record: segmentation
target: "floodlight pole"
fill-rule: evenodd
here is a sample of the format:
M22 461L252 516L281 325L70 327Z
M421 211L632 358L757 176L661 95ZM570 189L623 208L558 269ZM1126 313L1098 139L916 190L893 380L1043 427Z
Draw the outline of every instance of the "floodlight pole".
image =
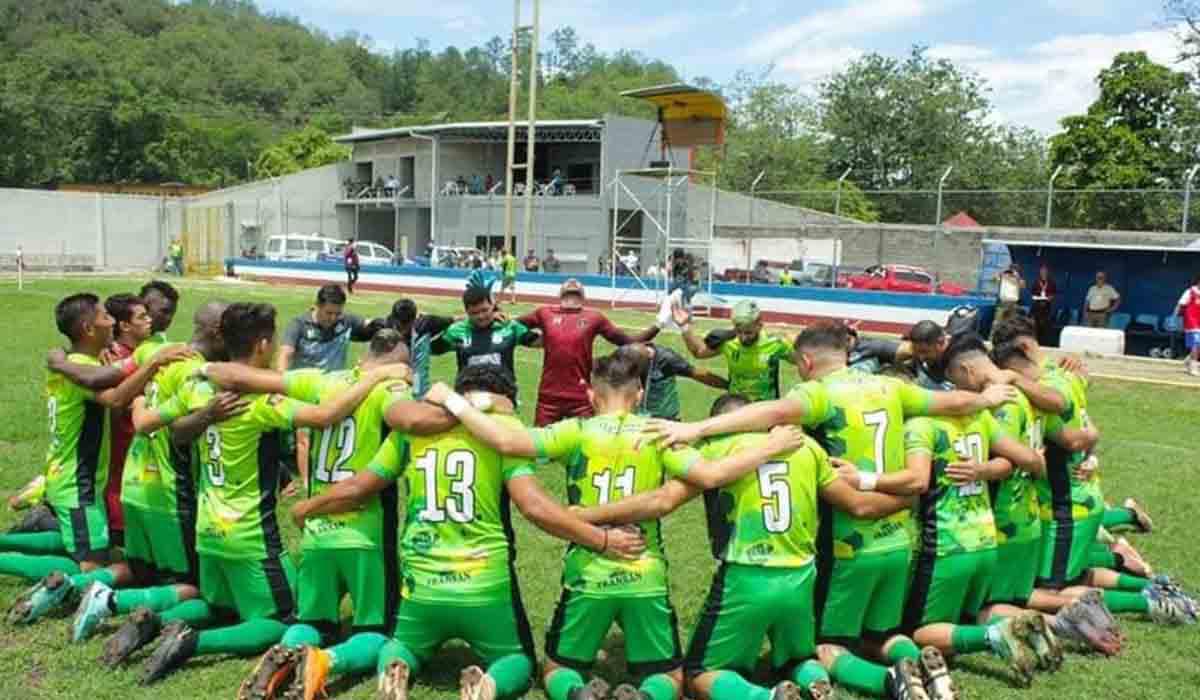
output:
M527 128L527 152L525 165L526 185L525 208L525 239L526 248L535 249L533 228L534 220L534 209L533 198L535 194L534 162L535 158L537 86L539 73L538 38L540 27L540 0L532 0L532 23L529 66L529 104Z
M1190 208L1190 204L1193 182L1197 174L1200 169L1200 165L1195 165L1188 170L1185 182L1185 187L1184 204L1182 218L1182 233L1188 233Z
M938 184L937 205L937 210L935 226L940 226L942 222L943 196L944 183L948 178L952 171L954 166L950 165L946 170L940 179Z
M848 167L838 179L836 182L835 203L835 209L834 213L835 217L840 217L841 196L843 183L848 176L852 172L852 167Z
M755 223L756 197L756 188L765 175L766 171L764 168L753 181L750 187L750 194L751 198L749 214L749 224L752 229ZM751 262L752 254L751 250L753 237L753 231L750 231L746 241L746 269L748 275L751 268Z
M1063 166L1059 165L1054 171L1051 176L1048 183L1048 190L1046 206L1046 212L1044 228L1049 229L1052 224L1053 198L1054 188L1054 183L1063 170Z
M518 48L521 0L514 0L513 11L512 52L511 58L507 142L506 174L504 179L505 191L505 251L512 250L513 222L513 204L512 200L515 163L515 117L519 83Z

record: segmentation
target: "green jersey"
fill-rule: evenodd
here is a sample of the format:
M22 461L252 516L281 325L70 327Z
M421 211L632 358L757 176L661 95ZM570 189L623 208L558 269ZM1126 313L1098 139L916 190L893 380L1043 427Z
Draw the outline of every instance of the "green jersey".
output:
M504 278L515 278L517 274L517 259L512 255L505 255L502 260L502 270Z
M411 390L404 382L378 384L350 416L312 436L310 454L309 498L326 492L336 483L350 478L367 468L389 432L383 417L388 408L398 400L411 398ZM306 520L301 549L377 549L385 531L385 519L390 516L394 526L395 513L385 513L383 502L377 494L365 502L357 509L346 513L311 517ZM328 401L347 390L361 378L361 371L356 368L328 373L313 369L294 370L283 375L288 397L313 404ZM388 495L394 511L395 493Z
M989 492L982 480L956 485L946 474L947 465L955 462L970 461L983 462L989 459L990 444L1003 435L1000 427L991 413L984 411L974 415L951 418L916 418L905 422L905 447L907 454L928 454L932 460L930 489L920 498L917 515L921 550L942 556L963 552L979 551L997 547L997 532Z
M1046 452L1046 475L1036 482L1043 521L1067 521L1088 519L1105 508L1103 496L1098 479L1081 480L1076 477L1076 469L1086 457L1085 453L1068 451L1056 444L1053 439L1065 429L1086 429L1089 425L1086 390L1082 381L1072 381L1066 373L1044 375L1044 382L1066 396L1068 405L1062 413L1048 416L1045 424Z
M282 544L275 510L283 443L281 432L292 428L295 414L304 405L288 397L273 395L246 395L249 405L244 413L207 428L198 441L199 489L196 552L226 559L261 560L281 554ZM210 382L193 380L184 384L170 402L159 411L167 421L206 406L218 390Z
M829 455L855 464L860 471L881 474L901 472L905 467L904 422L908 418L926 415L932 400L932 392L894 378L872 375L845 368L818 379L799 384L790 391L787 398L803 405L804 418L800 421L816 438ZM829 541L833 556L839 559L852 559L861 554L872 554L911 549L910 512L905 510L878 520L855 518L837 509L828 508L821 513L831 525L831 538L822 538L822 544Z
M453 323L432 343L432 352L438 355L453 351L456 355L458 371L477 365L489 365L502 367L511 376L515 377L515 352L518 345L528 345L534 338L528 327L516 320L494 321L490 327L483 329L477 328L467 318Z
M814 442L809 441L801 448L764 464L732 483L704 493L710 539L714 557L727 563L776 568L800 568L812 561L816 553L819 492L837 478L826 453ZM760 446L768 437L763 433L748 433L719 438L704 445L700 450L704 457L715 460L736 452Z
M642 439L647 417L622 413L561 421L549 427L533 430L532 435L540 457L562 461L567 467L567 494L570 505L588 506L602 505L656 489L669 477L682 476L700 455L695 449L668 450ZM575 545L569 547L565 556L563 582L567 589L583 594L639 597L664 595L667 591L667 566L663 546L660 521L654 520L638 524L646 540L646 550L639 559L618 561Z
M139 367L143 366L160 350L165 346L169 344L164 334L160 333L151 336L138 345L132 354L132 358L135 364Z
M745 346L737 336L722 343L718 348L727 365L730 393L743 396L753 401L773 400L780 397L780 361L792 362L792 350L787 341L761 333L753 345Z
M407 437L392 433L368 467L381 478L395 480L404 475L407 485L406 523L401 545L404 599L450 605L479 605L511 600L515 546L506 484L515 478L533 475L533 465L529 459L505 457L485 445L459 425L452 430L436 435ZM496 415L495 419L514 428L522 425L514 416Z
M1015 469L1006 480L989 483L999 543L1024 543L1041 540L1041 528L1037 493L1033 478L1025 470ZM1040 451L1043 445L1044 417L1029 401L1023 393L1018 393L1018 399L994 409L993 414L1002 431L1036 451Z
M94 392L73 383L60 373L47 372L45 386L49 424L50 442L46 457L46 500L57 509L71 509L103 502L108 479L110 452L109 411L94 400ZM67 360L78 365L101 366L97 358L84 354L70 353Z

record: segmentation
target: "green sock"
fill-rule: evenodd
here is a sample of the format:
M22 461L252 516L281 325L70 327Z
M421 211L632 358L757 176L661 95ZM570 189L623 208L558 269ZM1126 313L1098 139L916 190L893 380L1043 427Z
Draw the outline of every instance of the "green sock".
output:
M849 652L845 652L837 656L830 672L831 676L838 684L859 692L878 697L885 695L886 689L887 669L880 665L869 662Z
M394 661L401 660L409 667L410 677L414 676L419 672L421 664L418 658L403 644L395 640L388 640L380 650L378 656L377 673L381 673Z
M750 683L739 674L732 671L719 671L713 683L710 694L712 700L770 700L771 690Z
M203 631L199 633L196 651L197 655L220 653L245 656L261 653L280 640L286 629L284 623L272 619L260 618L246 621L232 626Z
M147 588L118 590L114 592L113 601L114 612L118 614L127 614L140 607L146 607L156 612L167 611L180 603L178 592L174 585Z
M1116 570L1120 568L1115 554L1105 546L1099 543L1095 543L1089 548L1088 557L1088 564L1089 568L1103 568Z
M638 689L648 696L652 700L675 700L677 696L675 685L667 675L661 673L648 676L643 680Z
M11 552L0 553L0 575L14 576L33 581L37 581L54 572L59 571L71 574L79 572L79 565L71 559L59 556L39 555Z
M1130 509L1121 507L1115 508L1108 508L1103 512L1102 523L1103 527L1110 529L1119 526L1135 526L1137 522L1135 513Z
M820 681L830 682L830 676L822 666L815 660L811 659L800 664L793 672L791 680L795 683L802 689L806 690L814 683Z
M1148 579L1142 577L1126 574L1118 574L1116 589L1124 591L1140 591L1150 586L1152 582Z
M69 580L75 590L81 592L91 583L97 581L111 587L115 584L116 576L109 568L100 568L87 572L83 572L70 576Z
M956 652L963 653L971 653L988 651L992 648L988 638L988 630L991 625L955 625L952 634L952 644Z
M582 676L577 671L564 667L559 667L552 672L546 680L546 691L551 700L569 700L570 692L585 686Z
M209 623L215 619L215 615L208 604L203 599L190 599L182 602L160 613L160 619L163 624L173 621L182 621L193 627L199 627Z
M496 683L498 698L514 698L520 696L530 687L533 671L533 662L529 657L523 654L511 654L502 657L493 662L487 669L487 673ZM666 700L671 700L669 696Z
M61 533L57 531L50 532L0 534L0 552L16 552L28 554L66 554L67 552Z
M321 634L315 627L305 624L294 624L288 628L279 643L286 647L296 648L304 646L320 646L321 642Z
M375 633L360 633L352 636L344 642L328 650L332 658L331 673L341 675L366 673L376 668L381 649L387 644L388 638L381 634ZM289 634L297 627L302 627L302 625L296 625L289 629Z
M920 648L916 645L914 641L906 637L901 637L892 643L888 648L886 655L889 662L895 664L904 659L908 659L916 662L920 662Z
M1140 593L1121 590L1104 590L1103 595L1104 603L1109 610L1114 613L1126 613L1130 612L1143 613L1149 613L1149 600Z

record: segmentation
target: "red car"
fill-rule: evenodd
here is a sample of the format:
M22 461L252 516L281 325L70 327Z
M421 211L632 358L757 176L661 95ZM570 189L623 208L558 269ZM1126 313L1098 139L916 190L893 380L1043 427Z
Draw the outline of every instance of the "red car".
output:
M879 265L870 267L858 274L839 275L838 286L845 288L927 294L934 293L954 296L964 295L968 290L963 286L948 282L937 284L932 274L921 268L902 265Z

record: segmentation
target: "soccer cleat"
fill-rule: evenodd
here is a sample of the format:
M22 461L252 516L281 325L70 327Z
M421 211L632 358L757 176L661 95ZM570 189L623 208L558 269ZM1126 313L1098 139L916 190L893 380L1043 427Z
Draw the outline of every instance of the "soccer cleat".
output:
M770 700L804 700L803 695L797 685L791 681L787 680L780 682L773 687L770 696Z
M1188 594L1167 575L1161 574L1152 577L1152 586L1159 588L1184 609L1189 616L1195 620L1200 614L1196 600Z
M994 652L1007 662L1010 668L1017 676L1020 683L1027 686L1031 683L1037 660L1035 652L1025 640L1031 634L1029 618L1023 615L1003 620L995 626L999 634L993 647Z
M949 673L947 664L941 652L935 647L927 646L922 649L920 655L920 663L925 689L930 700L957 700L957 690L952 678Z
M315 700L318 696L323 697L327 696L326 688L332 664L332 658L328 651L312 646L307 646L296 654L298 660L295 666L294 679L290 687L283 697L287 700Z
M648 700L648 694L644 693L630 684L619 684L613 691L611 696L612 700Z
M1115 655L1120 652L1122 643L1120 635L1111 629L1105 617L1107 609L1102 613L1092 610L1088 602L1078 598L1062 608L1055 616L1054 628L1062 637L1109 656Z
M886 688L889 696L894 700L931 700L925 689L919 666L912 659L902 659L887 671Z
M1027 619L1027 624L1017 626L1026 630L1025 642L1034 650L1038 669L1046 671L1056 671L1061 668L1063 661L1063 653L1060 643L1043 616L1036 612L1028 612L1020 616Z
M1153 520L1145 509L1134 498L1128 498L1124 501L1123 506L1133 512L1136 521L1137 527L1142 533L1149 533L1153 531Z
M1163 588L1153 585L1143 589L1142 593L1149 603L1149 616L1154 623L1172 626L1191 624L1195 622L1185 605L1179 603L1172 594Z
M284 687L293 679L301 652L294 648L276 644L264 653L249 676L243 680L237 694L237 700L271 700L279 688ZM299 675L294 676L299 683Z
M592 678L586 685L573 691L569 696L569 700L609 700L610 685L601 678Z
M106 667L113 668L125 662L135 652L151 642L157 637L161 629L161 622L157 614L148 608L142 607L136 609L114 635L109 638L105 644L103 653L98 661Z
M407 664L399 659L390 663L378 677L377 688L377 696L379 700L408 700L408 685L410 670Z
M198 638L197 633L183 621L172 621L164 627L159 637L160 641L158 646L145 664L145 672L141 680L141 685L150 685L162 679L179 668L195 654Z
M463 669L460 675L460 700L497 700L497 691L495 681L478 666L473 665Z
M1125 537L1121 537L1109 547L1114 554L1121 556L1124 561L1124 567L1128 572L1141 577L1149 578L1153 576L1153 570L1140 554L1128 541Z
M30 509L20 521L9 529L9 534L51 532L59 529L58 521L52 509L44 504L39 504Z
M836 696L834 688L828 680L817 680L810 684L807 688L808 695L811 700L834 700Z
M13 624L31 624L52 611L61 607L69 600L74 588L69 578L63 572L52 572L20 596L9 611L9 621Z
M1101 630L1110 634L1122 642L1125 640L1125 635L1120 627L1120 623L1106 605L1103 594L1099 589L1092 588L1088 590L1077 599L1084 605L1088 615Z
M72 627L72 641L78 643L86 640L92 636L101 623L112 615L112 605L114 590L102 582L94 581L85 589L75 615Z

